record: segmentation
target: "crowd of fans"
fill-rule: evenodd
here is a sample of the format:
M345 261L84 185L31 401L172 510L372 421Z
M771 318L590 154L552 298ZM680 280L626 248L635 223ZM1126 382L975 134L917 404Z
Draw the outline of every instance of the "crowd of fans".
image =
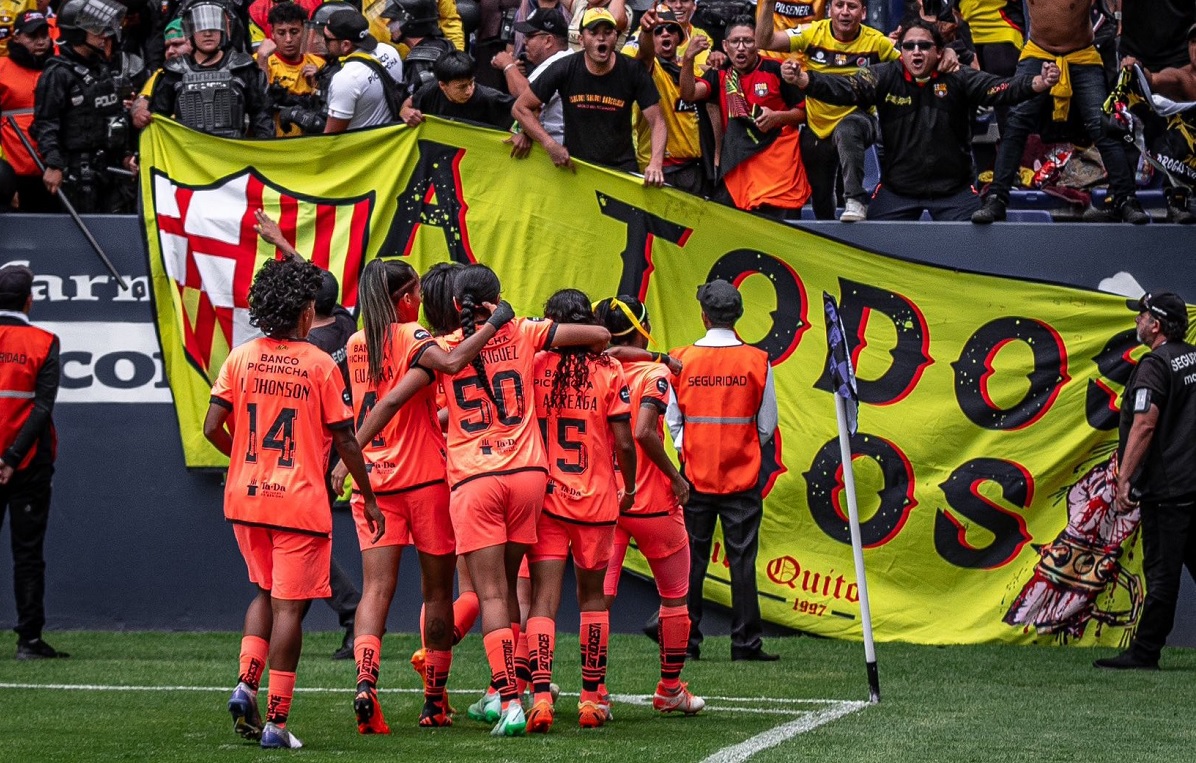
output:
M1004 220L1015 187L1040 189L1087 205L1090 190L1108 184L1101 204L1088 208L1084 219L1149 222L1136 195L1141 186L1164 186L1168 222L1196 223L1187 189L1196 182L1196 108L1189 122L1182 105L1196 100L1196 0L1153 0L903 0L888 34L863 23L878 14L863 0L671 0L654 7L644 0L259 0L0 0L0 211L56 212L59 189L84 213L130 213L136 205L137 133L160 114L215 136L258 139L338 132L400 122L415 127L429 114L509 131L512 157L525 158L538 144L560 168L575 158L642 175L645 185L669 186L778 219L795 219L808 202L816 218L851 222L869 219ZM1128 94L1137 83L1179 104L1161 117ZM1170 132L1180 148L1161 160L1145 146ZM870 161L879 167L879 185L867 179Z

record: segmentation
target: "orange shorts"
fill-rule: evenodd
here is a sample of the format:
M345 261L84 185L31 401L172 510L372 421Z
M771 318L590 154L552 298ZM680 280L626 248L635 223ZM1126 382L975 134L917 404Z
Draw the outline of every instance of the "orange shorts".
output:
M247 565L250 581L269 592L273 598L285 600L307 600L331 597L330 576L332 542L330 538L282 530L233 523L233 530L240 550Z
M624 514L619 517L616 536L620 542L626 543L628 538L633 539L638 550L646 559L661 559L669 557L683 547L688 545L689 540L682 511L676 511L667 515L645 516Z
M373 533L369 530L364 513L364 499L360 493L354 492L351 503L353 516L361 549L413 544L419 552L437 556L451 554L455 552L454 533L449 514L449 491L446 483L441 482L401 492L377 496L378 505L386 520L386 531L376 544L372 542Z
M536 524L542 508L547 481L546 472L530 470L503 475L491 475L475 478L460 484L452 491L450 499L450 513L456 540L457 553L462 555L487 547L509 543L530 545L536 542Z
M604 525L582 524L562 520L544 513L542 513L537 528L538 539L528 555L532 562L567 559L571 554L576 567L585 570L605 570L610 560L616 525Z

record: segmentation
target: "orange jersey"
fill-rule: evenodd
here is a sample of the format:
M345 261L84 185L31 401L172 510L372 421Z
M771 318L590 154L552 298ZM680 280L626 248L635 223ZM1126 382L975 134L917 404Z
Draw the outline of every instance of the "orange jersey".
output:
M438 422L434 385L428 385L407 402L373 440L362 449L370 476L370 484L376 494L391 494L443 482L445 478L445 439ZM351 337L346 347L350 372L354 415L359 428L378 401L392 390L434 341L426 330L416 322L392 325L383 355L384 379L376 386L370 379L365 331L359 331Z
M631 362L623 364L623 371L630 391L632 424L634 430L641 416L645 415L644 407L655 407L661 415L657 425L657 434L664 438L663 415L667 409L670 392L670 372L666 366L655 362ZM681 509L673 492L671 481L647 455L637 443L636 493L633 506L624 513L642 516L666 515Z
M579 392L571 390L562 408L548 407L561 354L553 352L537 354L534 389L537 415L541 420L549 464L549 485L544 507L545 514L568 521L590 524L613 524L618 518L618 491L610 421L630 421L630 394L621 366L613 359L588 360L589 380L586 389Z
M334 428L352 429L352 415L341 373L332 357L306 340L284 340L262 337L246 343L233 350L224 363L212 391L211 401L228 409L233 442L225 493L225 516L229 521L329 536L332 526L325 481Z
M507 324L487 342L480 355L484 360L487 375L497 403L488 396L471 364L453 376L441 376L445 388L449 418L447 437L448 450L447 479L453 488L472 478L499 475L530 470L547 472L545 451L536 423L531 381L533 377L535 354L551 345L555 325L553 321L519 318ZM451 349L465 340L461 331L440 339Z

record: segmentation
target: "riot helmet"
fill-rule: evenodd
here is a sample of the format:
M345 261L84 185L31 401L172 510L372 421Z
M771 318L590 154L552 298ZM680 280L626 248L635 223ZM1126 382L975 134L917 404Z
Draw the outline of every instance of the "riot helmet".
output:
M379 16L393 24L399 24L402 38L440 36L439 11L436 0L387 0Z
M357 10L352 4L335 0L318 5L304 26L304 37L301 49L301 55L312 54L327 58L328 53L324 38L324 30L330 17L335 13L346 10Z
M113 0L67 0L57 14L57 25L67 43L75 45L85 45L88 33L111 38L119 43L123 20L127 10L125 6Z
M218 31L222 34L221 43L222 47L230 41L231 35L231 23L225 6L214 0L201 0L188 6L183 13L183 30L188 39L194 40L197 33L205 31Z

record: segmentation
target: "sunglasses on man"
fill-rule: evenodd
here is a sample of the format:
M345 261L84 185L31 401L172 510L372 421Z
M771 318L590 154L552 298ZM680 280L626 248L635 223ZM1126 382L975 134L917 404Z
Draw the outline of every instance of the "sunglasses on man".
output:
M921 51L929 51L935 47L934 43L930 41L906 41L899 44L902 51L912 51L916 50Z
M680 36L682 34L682 30L679 25L667 24L666 25L658 26L653 29L653 35L659 37L666 33Z

